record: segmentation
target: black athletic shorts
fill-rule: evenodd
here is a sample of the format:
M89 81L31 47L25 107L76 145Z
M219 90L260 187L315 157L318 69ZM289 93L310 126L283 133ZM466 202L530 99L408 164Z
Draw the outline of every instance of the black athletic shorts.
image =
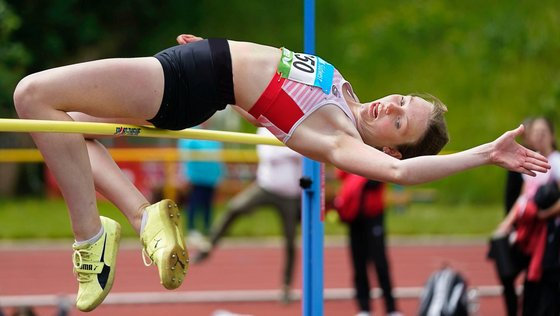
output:
M175 46L162 51L155 55L162 65L165 78L163 99L159 110L155 117L149 120L155 127L172 130L178 130L195 126L207 120L217 111L222 110L229 104L235 104L231 57L228 42L224 39L207 39L188 44Z

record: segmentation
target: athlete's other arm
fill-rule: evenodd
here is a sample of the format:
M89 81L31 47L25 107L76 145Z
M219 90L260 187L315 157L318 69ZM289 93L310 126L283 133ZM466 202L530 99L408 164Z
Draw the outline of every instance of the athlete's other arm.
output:
M189 43L198 41L203 40L203 39L204 38L189 34L180 34L182 35L178 35L176 39L177 43L181 45L187 44Z

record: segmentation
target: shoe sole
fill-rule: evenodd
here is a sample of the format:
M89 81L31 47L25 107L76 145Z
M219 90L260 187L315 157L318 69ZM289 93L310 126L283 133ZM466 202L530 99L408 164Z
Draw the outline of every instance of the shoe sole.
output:
M174 241L171 247L167 247L163 249L162 259L164 259L165 267L158 267L162 270L161 281L162 285L168 289L177 289L182 283L188 270L189 260L187 249L184 242L182 227L180 219L180 212L175 203L170 200L165 200L159 203L159 214L163 224L166 226L167 230L174 232L174 236L170 236Z

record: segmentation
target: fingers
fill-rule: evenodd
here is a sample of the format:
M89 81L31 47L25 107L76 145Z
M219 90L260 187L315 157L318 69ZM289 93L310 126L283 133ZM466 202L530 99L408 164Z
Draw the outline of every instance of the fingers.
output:
M546 173L551 167L546 157L545 157L540 154L530 150L526 150L526 156L525 160L518 171L531 176L535 176L537 174L534 172Z
M532 177L536 176L536 173L535 173L528 169L522 167L517 170L516 171L526 175L532 176Z
M551 168L551 166L548 162L547 158L542 155L538 153L533 151L527 150L527 163L530 163L540 168L545 171L538 171L540 172L544 172L549 171L547 170Z
M176 39L179 44L182 45L189 43L193 36L194 35L186 34L180 34Z
M549 170L545 167L541 165L532 163L530 162L525 162L522 167L529 170L538 172L545 173Z
M522 124L515 129L509 131L504 134L505 135L509 136L513 136L513 138L515 138L522 135L524 131L524 127Z
M177 35L176 41L181 45L182 45L197 41L202 40L203 38L190 34L182 34L178 36Z
M184 38L185 34L182 34L176 37L176 39L177 43L181 45L186 44L186 42Z
M544 156L537 152L530 150L527 149L527 157L544 162L548 164L548 159Z
M528 158L520 167L521 171L519 171L529 175L534 176L536 175L535 172L545 173L550 169L550 165L545 161L538 160L536 159Z

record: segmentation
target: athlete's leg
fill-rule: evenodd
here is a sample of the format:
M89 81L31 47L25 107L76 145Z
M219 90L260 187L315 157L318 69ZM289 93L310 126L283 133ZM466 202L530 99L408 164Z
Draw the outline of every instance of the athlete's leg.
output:
M366 227L361 219L357 219L348 224L349 232L350 253L351 253L353 269L353 280L355 292L355 298L360 310L369 312L371 308L370 299L370 285L367 270L367 246L367 234Z
M141 232L140 231L143 210L149 203L145 197L133 184L125 175L113 159L105 147L98 141L94 139L95 135L84 135L85 137L96 190L115 205L127 218L137 233ZM68 115L75 121L86 122L106 122L139 125L145 123L144 120L124 119L112 119L98 118L77 112L72 112Z
M204 195L202 208L203 220L203 233L206 237L209 234L212 220L213 206L216 189L215 187L207 184L204 188Z
M285 251L283 273L282 301L287 304L291 299L290 290L292 283L294 272L295 258L296 254L295 247L295 241L300 210L301 200L297 198L286 197L274 194L269 192L268 195L273 196L274 204L279 212L279 214L281 219L284 239L284 247Z
M291 198L269 193L274 198L274 204L279 212L280 217L282 222L282 226L284 238L285 257L284 261L283 278L284 285L287 289L292 285L295 257L295 240L297 231L299 212L301 203L299 198Z
M31 75L23 79L18 85L14 94L14 103L20 118L67 121L72 119L66 112L77 111L100 117L138 118L144 120L152 118L158 111L163 91L163 71L158 61L154 58L137 58L133 59L110 59L56 68ZM55 176L68 206L73 229L76 240L86 240L98 233L101 227L96 205L94 182L85 140L81 134L33 133L32 136L46 163Z
M256 183L253 183L239 193L231 200L226 209L218 224L212 227L209 237L211 247L208 249L202 249L193 259L193 263L199 263L208 258L210 254L233 223L241 216L255 211L256 207L269 203L268 200L268 196L264 190L259 187Z
M367 226L368 237L368 248L369 256L373 261L376 272L379 285L382 290L387 314L396 311L396 306L395 299L392 292L392 287L391 270L387 254L385 234L384 215L381 214L374 217L363 219Z
M189 234L193 234L197 229L197 220L198 216L197 215L200 210L202 197L202 190L201 186L196 184L192 184L190 192L187 213L187 220L188 230Z
M248 214L254 211L256 207L269 203L268 198L265 191L259 187L255 182L234 197L230 202L224 214L215 229L212 229L210 236L210 240L213 247L217 245L219 241L225 234L228 229L235 221L239 217L245 214Z
M114 204L127 218L134 230L139 234L140 232L142 216L144 208L150 204L143 194L138 190L122 171L112 158L106 148L99 141L90 139L86 141L87 146L92 168L95 186L98 192Z

